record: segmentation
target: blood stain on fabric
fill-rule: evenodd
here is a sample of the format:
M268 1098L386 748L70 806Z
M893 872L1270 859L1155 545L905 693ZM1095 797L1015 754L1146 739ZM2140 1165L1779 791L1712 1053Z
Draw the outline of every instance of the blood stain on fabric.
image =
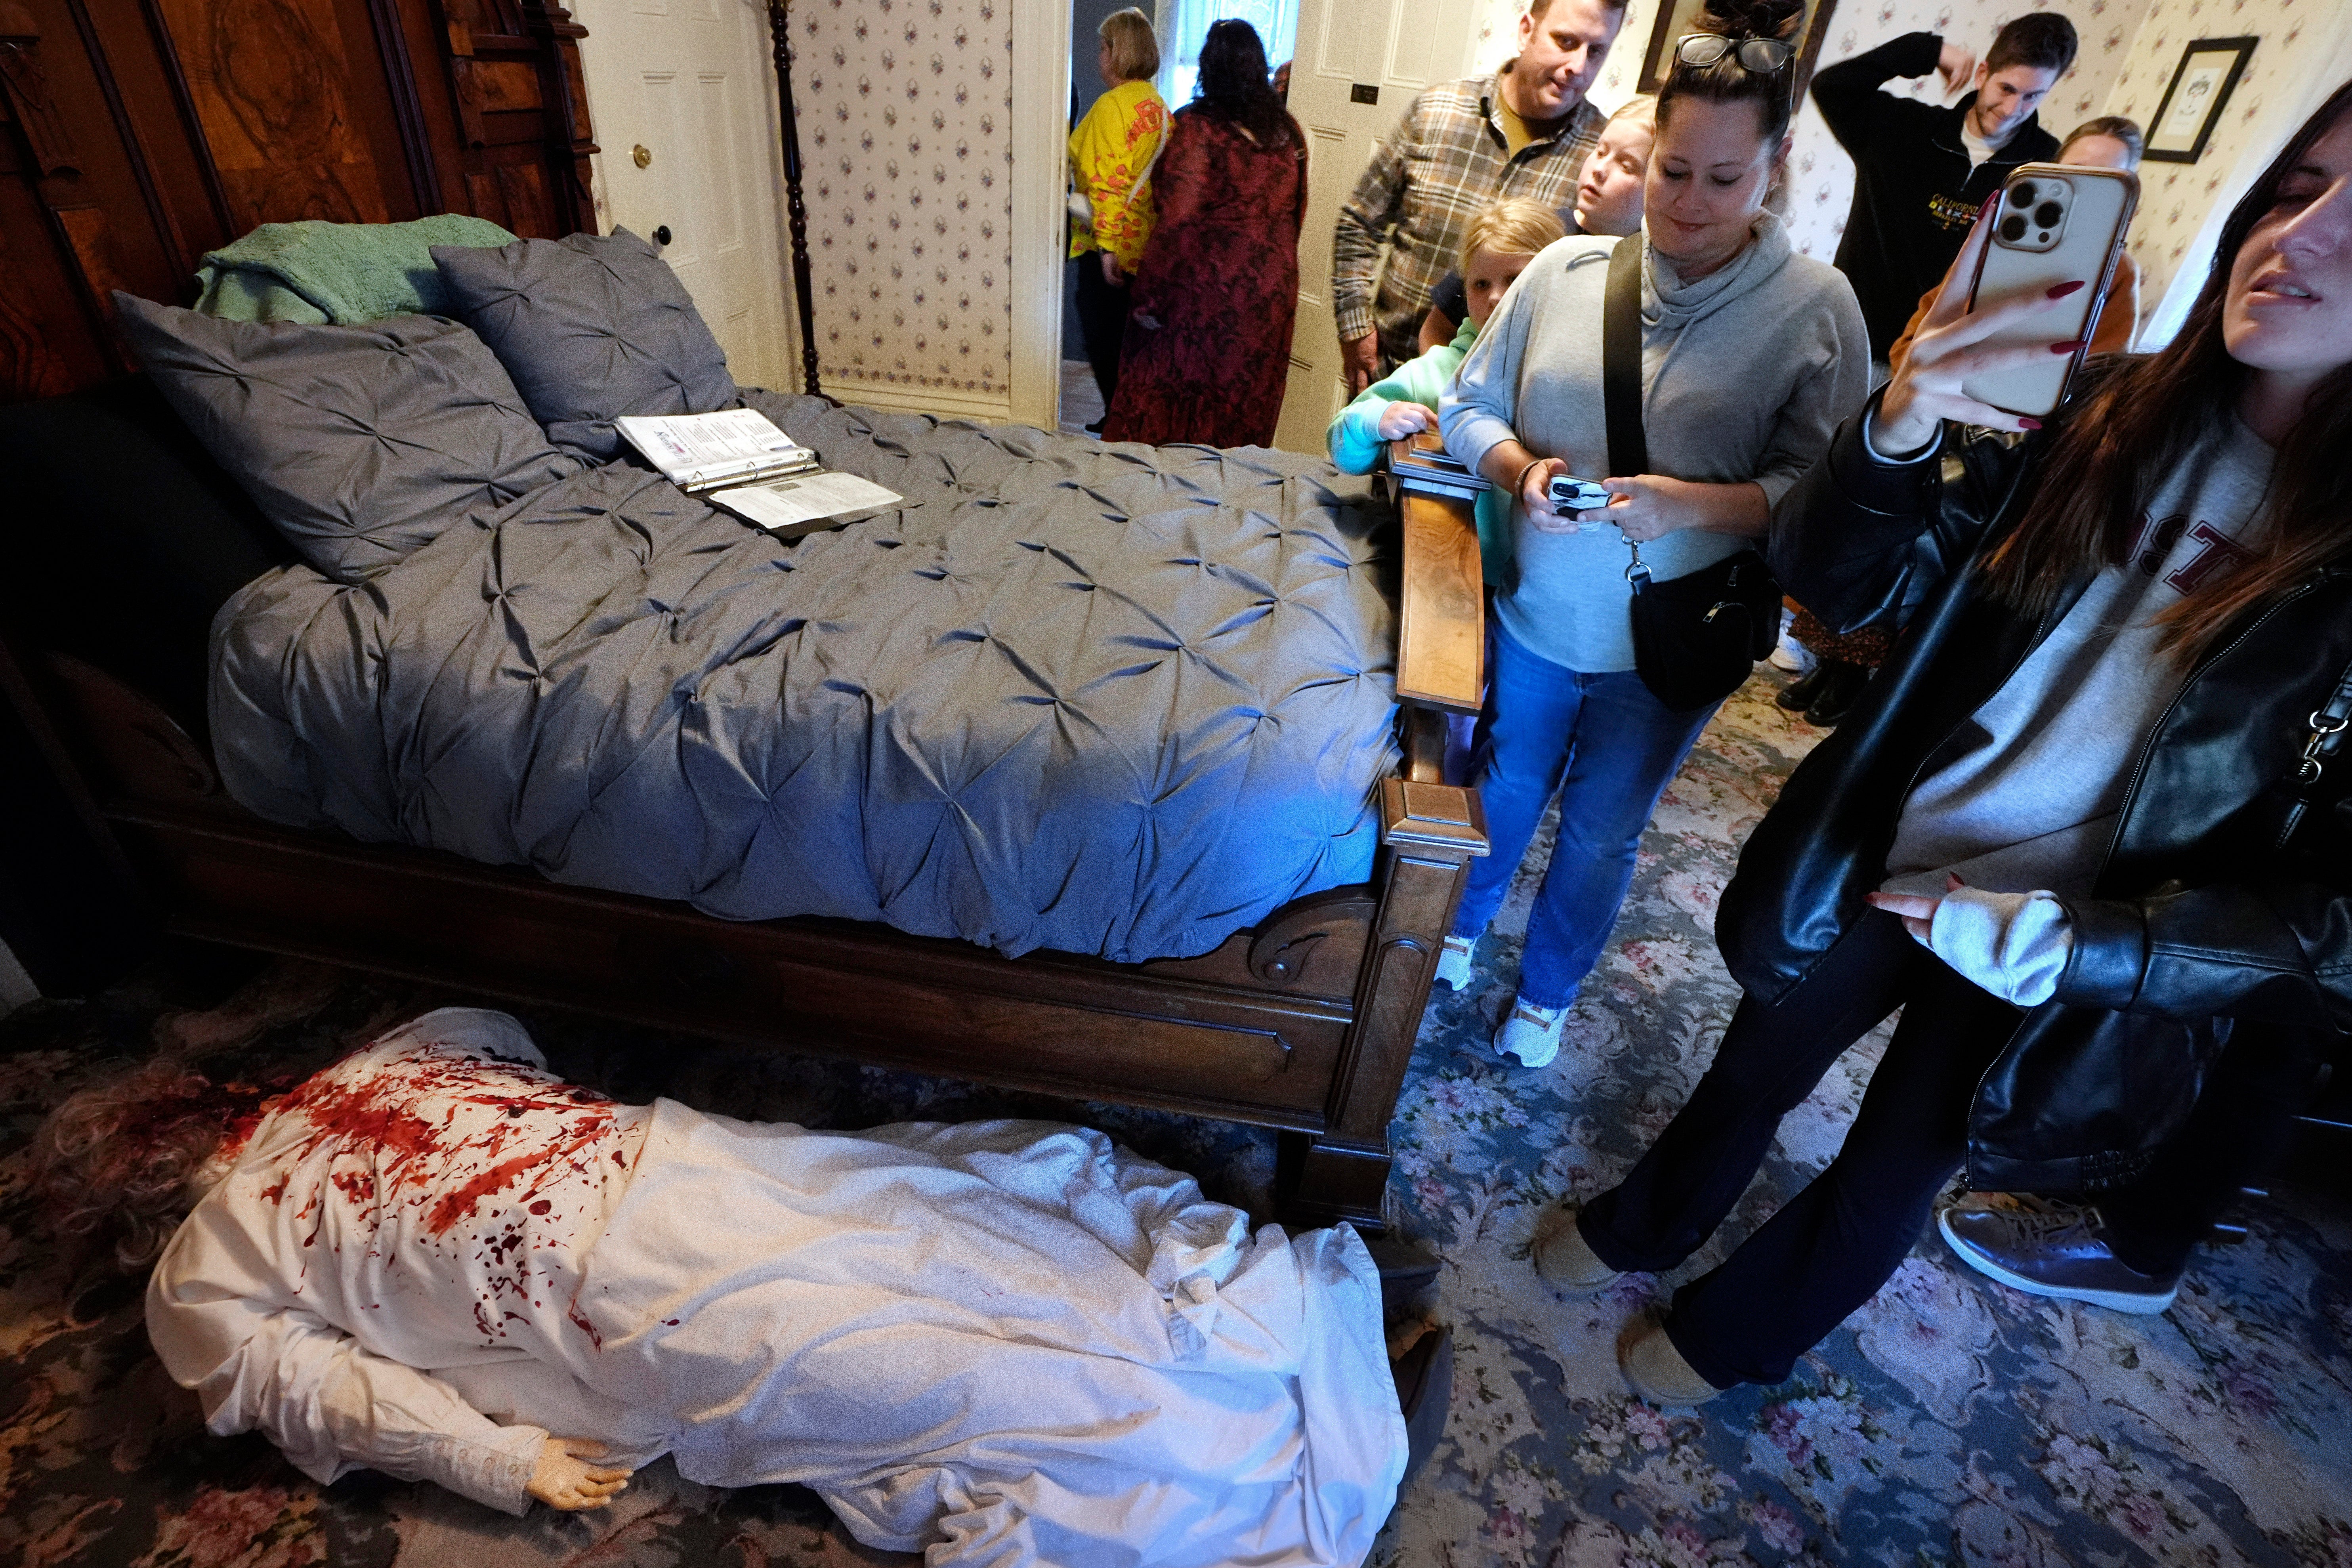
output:
M487 1273L474 1321L486 1342L506 1337L505 1322L530 1321L499 1306L500 1297L535 1303L530 1276L559 1273L574 1238L571 1217L602 1210L601 1156L622 1125L618 1102L530 1066L423 1041L409 1054L356 1068L349 1059L295 1088L276 1108L299 1136L274 1153L259 1198L283 1206L291 1194L301 1200L294 1218L312 1221L305 1248L320 1240L329 1219L325 1197L373 1238L389 1223L404 1245L465 1249ZM592 1183L593 1197L558 1214L551 1183ZM398 1267L401 1251L370 1247L365 1255ZM488 1205L490 1225L478 1232L467 1224ZM308 1178L302 1168L323 1156L324 1172ZM530 1256L549 1251L558 1255L535 1269ZM625 1172L628 1157L617 1147L611 1157ZM576 1310L572 1320L602 1342Z

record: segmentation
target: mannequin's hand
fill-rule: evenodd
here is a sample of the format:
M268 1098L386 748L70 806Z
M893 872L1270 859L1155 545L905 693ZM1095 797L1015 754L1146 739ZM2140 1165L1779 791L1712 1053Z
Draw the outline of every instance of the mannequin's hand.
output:
M1389 404L1377 424L1378 433L1383 440L1397 440L1422 431L1437 429L1438 417L1434 411L1423 405L1407 401Z
M604 1507L614 1496L625 1489L632 1471L625 1468L594 1467L586 1461L602 1457L608 1450L604 1443L592 1439L549 1436L544 1442L527 1489L530 1495L553 1508L572 1512Z

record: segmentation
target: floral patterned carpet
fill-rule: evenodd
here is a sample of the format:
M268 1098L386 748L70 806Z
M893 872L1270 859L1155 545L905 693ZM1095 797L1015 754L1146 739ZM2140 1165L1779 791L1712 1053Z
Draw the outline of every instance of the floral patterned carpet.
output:
M1559 1059L1538 1072L1501 1067L1485 1043L1510 993L1532 876L1527 871L1481 950L1476 984L1433 1004L1401 1109L1393 1222L1444 1258L1440 1315L1455 1327L1459 1361L1448 1438L1409 1491L1373 1556L1380 1568L1729 1568L1748 1564L2352 1564L2352 1207L2344 1188L2262 1205L2250 1240L2203 1257L2170 1312L2147 1320L2039 1301L1979 1280L1927 1237L1892 1282L1776 1389L1735 1391L1697 1414L1658 1415L1629 1398L1613 1367L1620 1331L1683 1277L1630 1279L1597 1302L1557 1300L1525 1261L1538 1223L1559 1199L1598 1192L1624 1169L1693 1084L1736 997L1708 933L1735 847L1817 733L1775 708L1763 673L1712 724L1654 822L1617 940L1579 997ZM257 1438L214 1439L145 1349L136 1289L97 1282L41 1233L25 1191L24 1146L44 1109L93 1076L167 1047L221 1075L310 1070L395 1020L453 998L362 977L182 948L89 1002L37 1004L0 1022L0 1563L262 1568L725 1564L809 1568L915 1561L862 1549L800 1488L712 1491L654 1466L605 1513L509 1520L448 1495L363 1474L320 1489ZM1018 1112L1093 1121L1235 1203L1262 1204L1273 1166L1272 1139L1229 1126L696 1045L548 1016L526 1018L561 1071L632 1100L664 1094L729 1113L832 1126ZM1865 1041L1796 1113L1730 1227L1737 1235L1829 1159L1875 1055Z

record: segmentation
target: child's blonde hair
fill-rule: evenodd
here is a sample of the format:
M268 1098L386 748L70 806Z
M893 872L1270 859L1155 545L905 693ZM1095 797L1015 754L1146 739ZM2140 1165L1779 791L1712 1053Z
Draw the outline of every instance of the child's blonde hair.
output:
M1098 27L1098 34L1109 46L1111 69L1124 80L1146 79L1157 74L1161 55L1150 19L1140 10L1131 5L1106 16Z
M1457 270L1465 277L1471 269L1473 257L1484 250L1507 255L1533 255L1565 237L1565 227L1554 209L1522 196L1498 199L1480 210L1473 218L1465 234L1457 261Z
M1603 125L1613 124L1620 121L1637 121L1654 135L1656 125L1657 98L1654 95L1643 94L1628 99L1608 116Z

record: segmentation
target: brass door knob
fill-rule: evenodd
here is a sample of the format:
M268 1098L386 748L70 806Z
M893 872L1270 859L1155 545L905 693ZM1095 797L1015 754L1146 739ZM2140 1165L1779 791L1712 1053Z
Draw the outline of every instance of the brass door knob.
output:
M649 166L653 159L653 153L643 144L637 144L633 147L632 157L635 166L642 169Z

